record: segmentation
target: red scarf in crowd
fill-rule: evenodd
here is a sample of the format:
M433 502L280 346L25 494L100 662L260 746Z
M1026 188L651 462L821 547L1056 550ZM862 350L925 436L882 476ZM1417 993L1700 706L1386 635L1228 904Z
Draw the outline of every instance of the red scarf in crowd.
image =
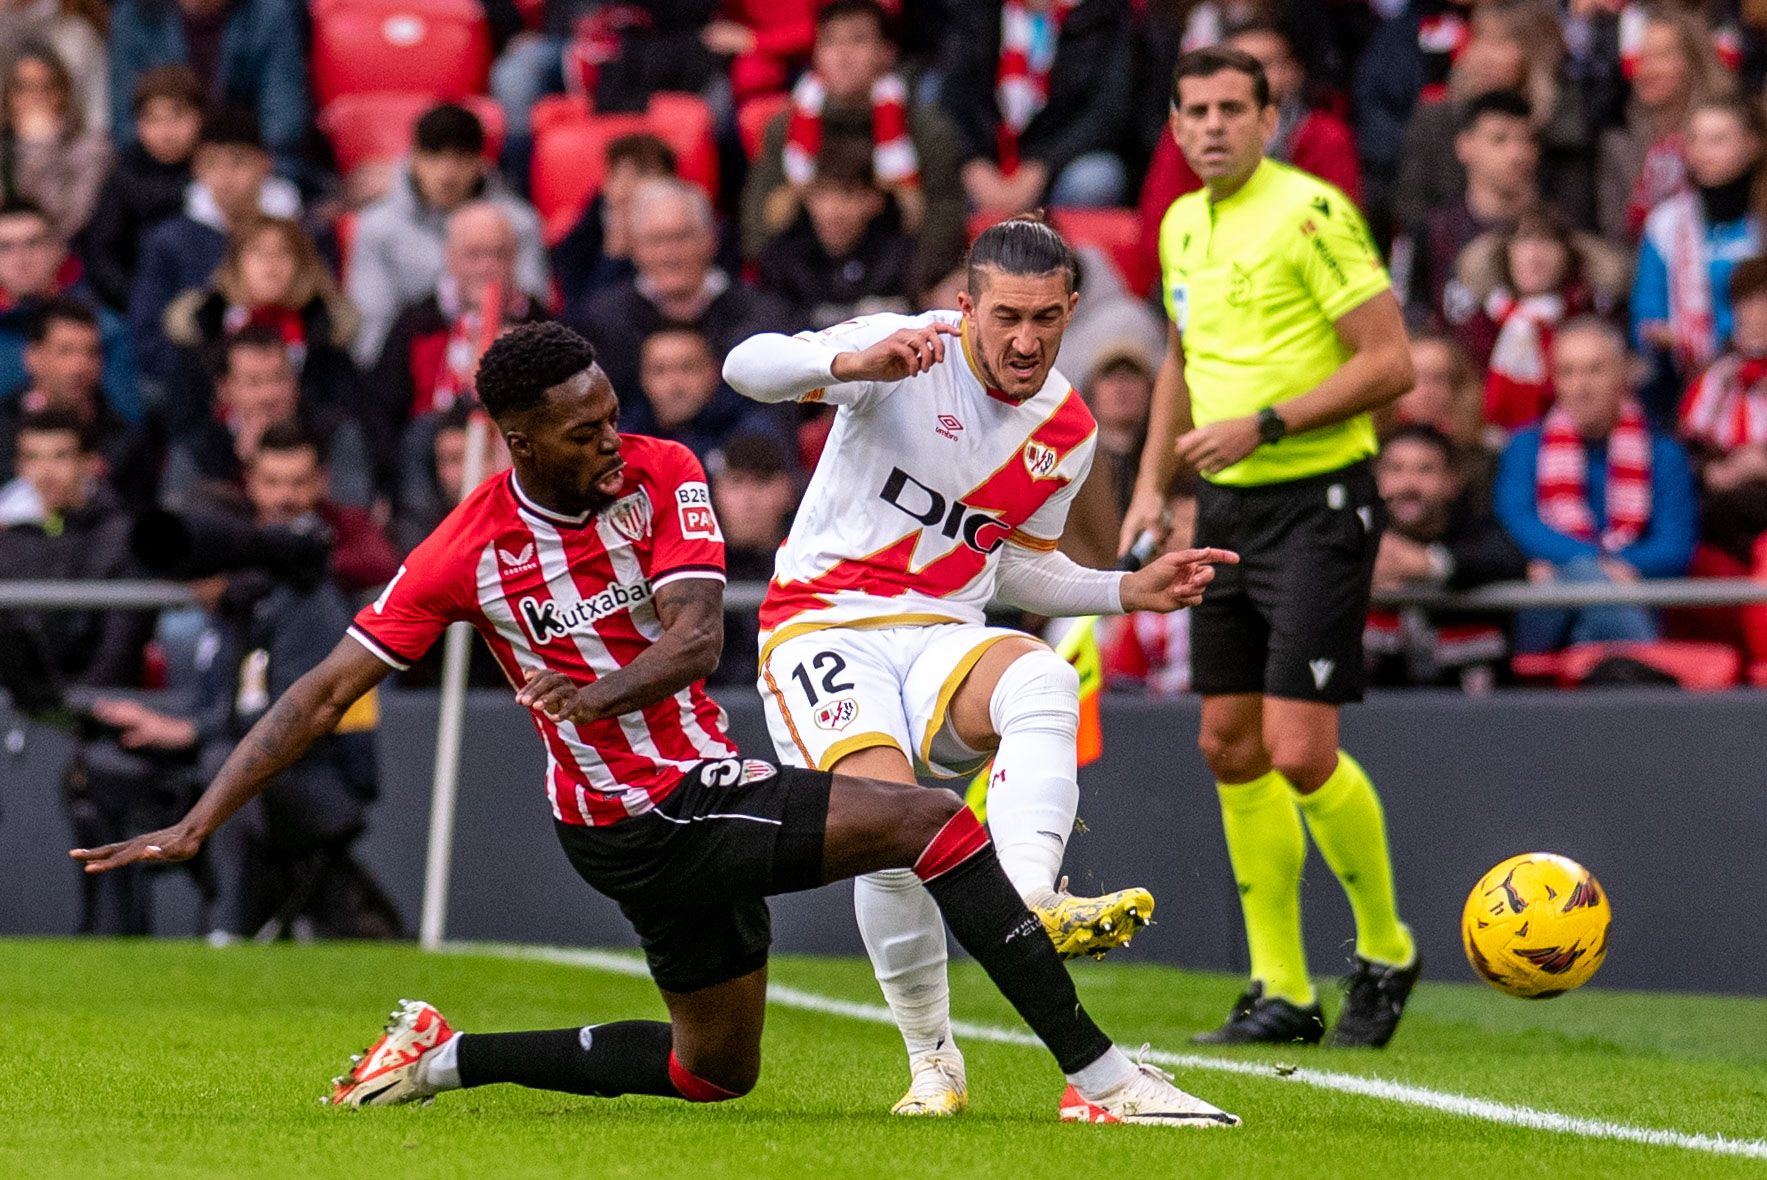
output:
M1425 11L1419 17L1418 43L1424 66L1424 84L1419 95L1419 103L1443 100L1447 97L1449 75L1454 62L1471 39L1471 30L1464 7L1443 3L1434 11Z
M1488 366L1485 394L1485 420L1509 430L1540 420L1552 399L1548 355L1553 331L1565 316L1568 304L1564 296L1555 293L1517 298L1500 289L1487 301L1486 312L1498 329Z
M1586 542L1597 543L1604 552L1612 554L1624 550L1641 536L1651 513L1651 439L1642 409L1635 400L1627 399L1619 421L1607 439L1606 530L1598 537L1588 498L1586 445L1569 415L1561 409L1551 410L1543 425L1536 470L1536 498L1541 521L1555 531Z
M1682 371L1696 370L1707 364L1717 352L1717 336L1711 275L1708 263L1707 226L1698 193L1685 189L1661 204L1653 215L1662 218L1666 227L1668 284L1668 321L1674 333L1673 353Z
M1080 0L1052 0L1045 12L1034 12L1026 0L1005 0L1002 6L1000 50L996 82L996 98L1000 119L998 134L998 163L1001 173L1011 174L1019 164L1019 138L1048 101L1049 80L1063 23Z
M486 284L477 308L464 309L458 285L451 275L445 274L438 283L437 299L439 308L449 320L449 330L433 382L428 390L419 387L414 394L413 416L447 409L459 400L475 396L474 375L479 358L500 333L505 325L519 321L528 309L528 297L512 286L506 299L499 284ZM503 313L495 322L487 321L484 309L503 303Z
M1635 244L1642 234L1644 223L1652 209L1685 187L1687 180L1684 138L1678 131L1658 137L1648 148L1639 173L1630 192L1626 209L1627 232Z
M873 165L877 180L884 187L912 186L918 184L918 157L908 130L906 85L898 75L886 74L874 84L871 92ZM822 118L827 99L826 89L814 71L807 71L793 89L791 112L787 126L783 160L786 176L793 185L807 185L814 176L816 158L822 143Z
M1681 406L1680 423L1684 435L1723 451L1767 443L1767 357L1749 358L1730 352L1717 360L1689 386Z

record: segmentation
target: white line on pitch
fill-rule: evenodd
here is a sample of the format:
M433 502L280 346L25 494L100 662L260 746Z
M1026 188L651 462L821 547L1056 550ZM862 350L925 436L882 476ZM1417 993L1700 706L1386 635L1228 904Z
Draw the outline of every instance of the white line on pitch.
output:
M1145 1059L1174 1068L1210 1070L1299 1084L1390 1101L1492 1123L1586 1138L1671 1147L1718 1155L1767 1160L1767 1141L1653 1128L1584 1117L1454 1093L1373 1077L1305 1068L1279 1073L1267 1064L1150 1049ZM450 943L444 948L447 952L532 960L586 968L646 979L649 973L642 959L599 950L489 943ZM894 1024L887 1007L839 999L772 982L768 986L768 1002L777 1006L887 1025ZM952 1031L966 1038L1041 1049L1041 1042L1025 1031L953 1020Z

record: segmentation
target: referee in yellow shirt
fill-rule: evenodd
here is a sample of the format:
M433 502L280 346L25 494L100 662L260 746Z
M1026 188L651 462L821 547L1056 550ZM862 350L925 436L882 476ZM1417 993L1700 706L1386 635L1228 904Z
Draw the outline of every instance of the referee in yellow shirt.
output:
M1378 447L1370 414L1409 389L1412 376L1402 315L1365 224L1352 202L1333 186L1263 155L1279 121L1260 63L1243 52L1213 47L1183 55L1174 72L1172 133L1205 188L1176 200L1162 220L1160 249L1171 345L1156 384L1148 437L1123 537L1124 546L1159 523L1166 492L1182 465L1201 473L1195 544L1237 550L1242 563L1221 568L1191 620L1192 682L1203 699L1199 744L1215 775L1249 943L1251 983L1222 1027L1196 1037L1203 1043L1319 1042L1325 1025L1304 958L1298 898L1307 827L1348 895L1357 924L1357 956L1332 1044L1379 1047L1390 1039L1420 968L1412 937L1398 917L1381 805L1367 774L1338 747L1338 710L1363 695L1362 639L1383 512L1369 464Z

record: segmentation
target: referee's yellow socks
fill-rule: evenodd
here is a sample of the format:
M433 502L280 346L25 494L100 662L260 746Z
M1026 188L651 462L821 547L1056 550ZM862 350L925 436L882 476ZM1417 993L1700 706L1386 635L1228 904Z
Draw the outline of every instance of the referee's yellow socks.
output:
M1340 749L1336 769L1315 793L1296 796L1314 840L1345 890L1356 921L1358 955L1387 965L1408 965L1416 952L1410 932L1398 917L1382 808L1373 784L1359 764Z
M1295 793L1285 777L1275 770L1244 784L1217 783L1227 844L1240 895L1250 955L1251 978L1264 982L1264 995L1281 998L1305 1008L1316 998L1308 975L1302 939L1299 888L1306 844Z

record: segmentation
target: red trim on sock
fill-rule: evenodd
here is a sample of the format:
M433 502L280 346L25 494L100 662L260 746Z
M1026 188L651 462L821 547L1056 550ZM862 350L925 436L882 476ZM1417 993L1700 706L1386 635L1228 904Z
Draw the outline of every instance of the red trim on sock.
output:
M987 831L969 808L964 807L951 817L925 848L913 866L913 872L923 881L930 881L954 869L987 847L990 841Z
M692 1102L719 1102L734 1099L742 1096L695 1075L686 1069L671 1050L668 1061L668 1072L671 1083L683 1099Z

